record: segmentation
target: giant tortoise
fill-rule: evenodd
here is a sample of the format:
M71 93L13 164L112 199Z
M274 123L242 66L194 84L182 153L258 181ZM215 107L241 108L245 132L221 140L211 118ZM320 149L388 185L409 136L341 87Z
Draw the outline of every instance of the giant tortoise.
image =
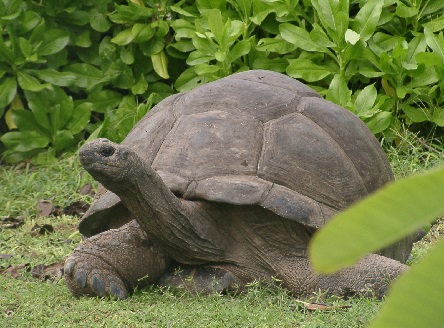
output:
M295 295L308 294L320 289L338 295L370 291L383 296L389 282L406 269L404 263L412 247L412 239L406 239L376 254L369 255L352 267L328 276L314 273L307 258L307 246L313 234L338 212L392 180L393 176L385 155L376 139L363 123L352 113L324 99L312 89L286 75L260 70L253 70L239 73L201 86L191 91L170 96L153 108L133 129L120 145L105 139L98 139L85 145L80 151L80 160L86 170L106 188L94 202L80 224L80 232L89 238L79 245L65 263L66 282L74 295L111 295L124 299L139 281L167 286L185 287L200 292L233 290L255 280L268 281L275 279Z

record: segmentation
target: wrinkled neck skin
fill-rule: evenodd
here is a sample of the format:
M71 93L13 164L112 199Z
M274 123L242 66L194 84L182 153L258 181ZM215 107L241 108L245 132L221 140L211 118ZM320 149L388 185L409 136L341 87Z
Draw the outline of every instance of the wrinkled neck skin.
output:
M119 196L124 204L135 218L147 234L159 244L172 258L183 263L192 264L199 264L207 262L209 258L217 262L224 258L224 238L220 238L221 233L212 219L197 203L177 198L164 183L160 176L146 163L138 157L133 163L126 181L102 181L104 185Z

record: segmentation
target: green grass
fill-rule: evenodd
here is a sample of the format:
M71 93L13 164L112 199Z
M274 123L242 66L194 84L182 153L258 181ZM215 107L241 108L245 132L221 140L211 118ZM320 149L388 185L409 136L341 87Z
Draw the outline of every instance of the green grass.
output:
M348 309L310 312L301 308L296 300L280 288L272 289L253 286L243 295L221 295L199 296L152 287L136 291L132 297L124 301L116 301L108 299L88 298L75 299L68 291L63 278L42 282L25 271L20 278L13 278L7 274L0 274L0 327L145 327L356 327L364 327L375 315L381 303L375 300L359 297L344 300L332 297L325 299L314 294L310 301L322 300L337 306L350 305ZM44 166L21 165L13 167L0 166L0 218L23 216L25 224L17 229L0 229L0 253L12 255L9 259L0 259L0 268L27 263L31 266L61 262L81 241L81 236L76 231L78 218L63 215L59 217L37 217L36 203L41 199L51 200L62 208L78 200L92 201L90 197L76 193L85 183L93 181L81 168L75 156L67 156L54 163ZM397 177L416 173L442 162L439 148L432 150L413 140L408 147L386 148ZM413 253L413 261L417 260L444 232L444 224L441 222L433 228L425 239L417 244ZM43 235L31 234L34 224L51 224L54 228L54 233Z

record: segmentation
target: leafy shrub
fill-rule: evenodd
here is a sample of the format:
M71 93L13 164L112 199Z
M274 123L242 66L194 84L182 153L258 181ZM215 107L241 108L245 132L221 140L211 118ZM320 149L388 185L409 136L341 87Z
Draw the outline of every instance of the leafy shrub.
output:
M0 23L3 33L0 45L0 115L3 119L0 132L5 133L0 139L8 149L4 154L7 160L16 161L33 156L49 146L53 154L61 152L85 137L85 132L119 141L150 107L172 93L186 91L204 83L247 69L266 69L286 73L307 83L331 100L356 113L375 134L393 140L405 124L414 130L426 126L444 126L443 95L444 55L444 3L440 0L415 1L387 0L354 1L342 0L229 0L163 1L145 0L58 1L4 0L0 2ZM47 92L72 98L75 108L62 116L78 122L74 131L67 122L58 122L58 96L51 98L53 102L47 104L45 121L53 122L50 129L42 122L41 113L31 109L29 95L43 99ZM33 115L35 124L23 124L23 115ZM30 142L30 134L41 141L37 143Z

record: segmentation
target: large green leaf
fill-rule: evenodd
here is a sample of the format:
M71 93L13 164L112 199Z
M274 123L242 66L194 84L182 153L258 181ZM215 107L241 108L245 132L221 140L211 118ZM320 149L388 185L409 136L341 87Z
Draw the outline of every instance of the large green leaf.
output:
M44 36L43 41L38 47L37 52L40 55L49 55L54 54L60 51L68 44L69 40L69 33L58 29L54 29L52 30L46 31Z
M428 28L424 28L424 33L428 46L432 49L434 53L438 54L444 62L444 39L442 31L437 37L434 33L432 33Z
M9 104L11 103L15 96L17 91L17 83L15 78L11 77L4 79L2 83L0 85L0 108L5 107Z
M324 272L331 272L352 264L368 252L374 252L398 240L435 219L444 213L443 189L444 181L444 166L423 174L409 177L390 184L344 211L331 220L328 224L315 235L309 248L310 258L315 269Z
M166 57L164 50L160 52L152 55L151 58L155 72L161 77L164 79L168 79L169 78L168 69L168 62L167 55Z
M282 23L279 27L280 34L284 40L302 49L307 51L320 52L329 52L328 48L319 45L312 40L310 34L306 30L294 25L288 23Z
M4 143L8 149L18 152L24 152L32 150L38 148L42 148L46 147L49 143L49 139L45 136L35 131L12 131L14 132L9 132L0 137L0 141Z
M371 323L370 328L390 328L394 327L411 328L423 327L432 328L440 328L444 327L444 306L443 302L444 278L444 240L441 240L418 264L414 266L393 285L387 301L375 320ZM444 196L443 191L440 196Z
M318 81L332 74L336 73L337 69L332 67L329 65L319 65L314 63L308 59L297 59L293 60L290 60L290 65L288 66L286 71L288 75L295 78L299 78L303 79L308 82L313 82Z
M77 77L75 73L69 72L60 72L53 69L49 69L33 70L27 70L27 72L36 76L46 82L50 83L54 85L66 87L72 85L74 81L75 81Z
M92 104L88 102L84 102L74 108L70 121L66 124L65 128L73 135L82 132L86 127L88 125L91 114L91 110Z
M210 9L208 15L208 25L210 29L213 34L215 39L220 46L223 47L226 45L226 36L227 34L226 27L223 21L221 11L217 9Z
M41 84L36 78L29 74L23 71L18 71L17 74L17 80L21 88L25 90L34 91L40 91L50 86L50 84Z
M108 90L104 90L97 93L94 93L88 96L87 100L92 103L92 110L96 112L102 113L106 113L108 110L112 110L116 108L120 103L122 96L121 94L113 91Z
M12 118L17 127L21 131L33 131L37 132L41 135L46 135L50 139L50 133L37 122L33 114L30 110L22 109L14 109L12 112Z
M382 9L384 2L379 0L371 0L366 2L356 16L354 22L354 30L359 33L362 40L367 41L373 34L378 24L381 15Z
M334 103L344 107L351 101L351 90L348 88L346 78L339 74L336 74L332 80L329 87L326 97L327 100L334 102Z
M383 131L389 127L391 123L393 116L393 112L382 111L375 114L372 118L365 122L368 128L375 134L379 133Z
M66 71L75 74L76 78L73 82L73 84L79 87L83 88L90 89L100 83L103 77L102 71L91 65L86 63L80 63L76 64L71 64L65 68Z

